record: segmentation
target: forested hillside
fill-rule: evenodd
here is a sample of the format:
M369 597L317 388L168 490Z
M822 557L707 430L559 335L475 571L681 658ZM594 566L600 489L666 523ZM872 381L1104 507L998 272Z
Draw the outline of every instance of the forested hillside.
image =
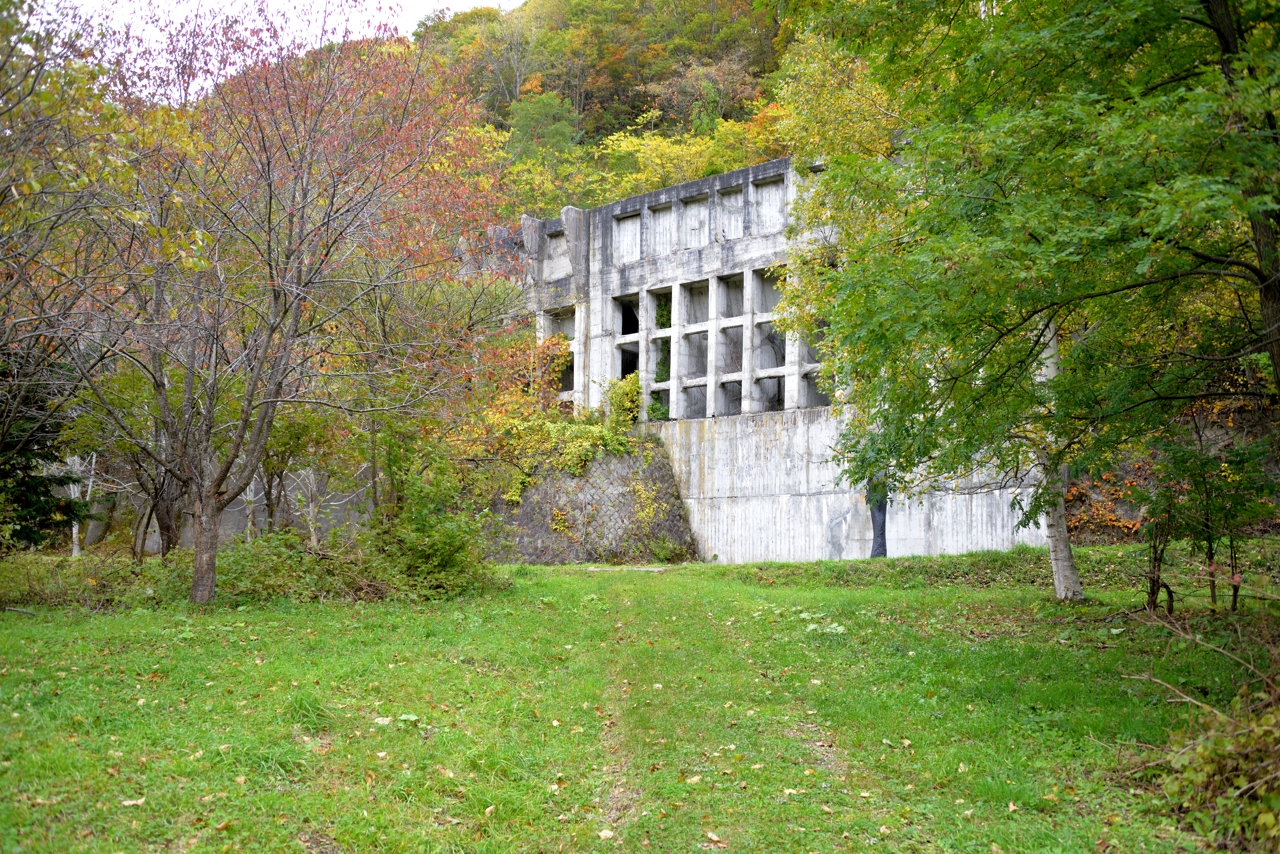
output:
M657 4L632 0L602 3L531 0L510 13L487 7L423 21L413 36L466 70L467 83L484 108L485 121L500 133L509 159L507 211L553 215L562 204L591 204L777 156L787 149L776 126L782 112L774 100L781 64L795 31L782 5L758 6L740 0Z

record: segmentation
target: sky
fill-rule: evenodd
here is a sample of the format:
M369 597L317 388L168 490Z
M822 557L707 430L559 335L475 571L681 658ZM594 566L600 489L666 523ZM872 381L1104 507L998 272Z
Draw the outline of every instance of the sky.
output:
M430 14L444 10L455 13L481 6L497 6L507 11L521 4L522 0L404 0L379 4L375 1L369 5L382 5L387 9L386 18L401 34L410 35L420 20ZM94 17L101 15L117 23L125 23L153 9L155 4L149 0L69 0L71 5ZM176 18L186 11L198 8L201 0L169 0L166 4ZM268 0L268 4L277 8L288 8L293 5L286 0Z

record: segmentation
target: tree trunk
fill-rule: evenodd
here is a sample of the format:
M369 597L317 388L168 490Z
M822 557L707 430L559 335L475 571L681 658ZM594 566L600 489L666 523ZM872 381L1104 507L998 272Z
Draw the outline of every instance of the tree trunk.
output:
M216 572L216 560L219 537L220 513L212 499L198 498L195 502L193 517L193 537L194 553L193 582L190 601L195 604L207 604L213 600L215 594Z
M161 473L159 480L159 484L153 499L153 509L158 528L160 540L160 554L163 559L171 550L179 545L181 538L181 526L182 506L185 490L184 486L166 473Z
M1050 506L1045 516L1045 524L1048 538L1052 570L1056 597L1061 601L1080 601L1084 598L1082 586L1078 574L1069 537L1064 496L1059 487L1055 500Z
M873 537L870 558L887 557L887 533L886 529L887 511L887 499L881 498L870 505L870 510L873 528Z
M73 521L71 525L71 557L74 559L81 557L80 533L80 529L79 521Z

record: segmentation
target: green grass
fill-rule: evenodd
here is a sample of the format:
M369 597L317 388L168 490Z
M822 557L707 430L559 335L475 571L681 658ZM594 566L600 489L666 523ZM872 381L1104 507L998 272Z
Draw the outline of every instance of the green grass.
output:
M705 848L756 851L1059 851L1167 851L1193 848L1158 799L1126 777L1125 743L1161 744L1186 713L1152 683L1121 677L1151 672L1215 703L1230 697L1236 674L1220 659L1115 611L1139 603L1136 592L1115 584L1083 607L1059 607L1039 587L900 585L887 576L830 587L832 569L687 567L660 574L517 568L507 590L439 605L287 603L195 612L182 606L97 615L72 610L0 615L0 851L693 851ZM1230 632L1229 618L1200 616L1198 628L1212 639Z

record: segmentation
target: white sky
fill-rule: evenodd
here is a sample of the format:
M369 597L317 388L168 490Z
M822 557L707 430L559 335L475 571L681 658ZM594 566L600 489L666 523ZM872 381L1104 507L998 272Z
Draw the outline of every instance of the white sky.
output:
M522 0L400 0L399 4L391 0L380 4L374 0L368 4L370 8L380 5L387 9L386 18L402 35L411 35L418 22L428 15L441 10L448 10L454 13L482 6L497 6L507 11L521 4ZM135 21L154 10L157 4L148 0L68 0L69 4L94 17L102 16L116 23ZM201 0L160 0L174 17L180 17L185 10L198 8ZM267 0L270 7L287 9L294 5L286 0ZM218 0L212 0L213 4L218 5Z

